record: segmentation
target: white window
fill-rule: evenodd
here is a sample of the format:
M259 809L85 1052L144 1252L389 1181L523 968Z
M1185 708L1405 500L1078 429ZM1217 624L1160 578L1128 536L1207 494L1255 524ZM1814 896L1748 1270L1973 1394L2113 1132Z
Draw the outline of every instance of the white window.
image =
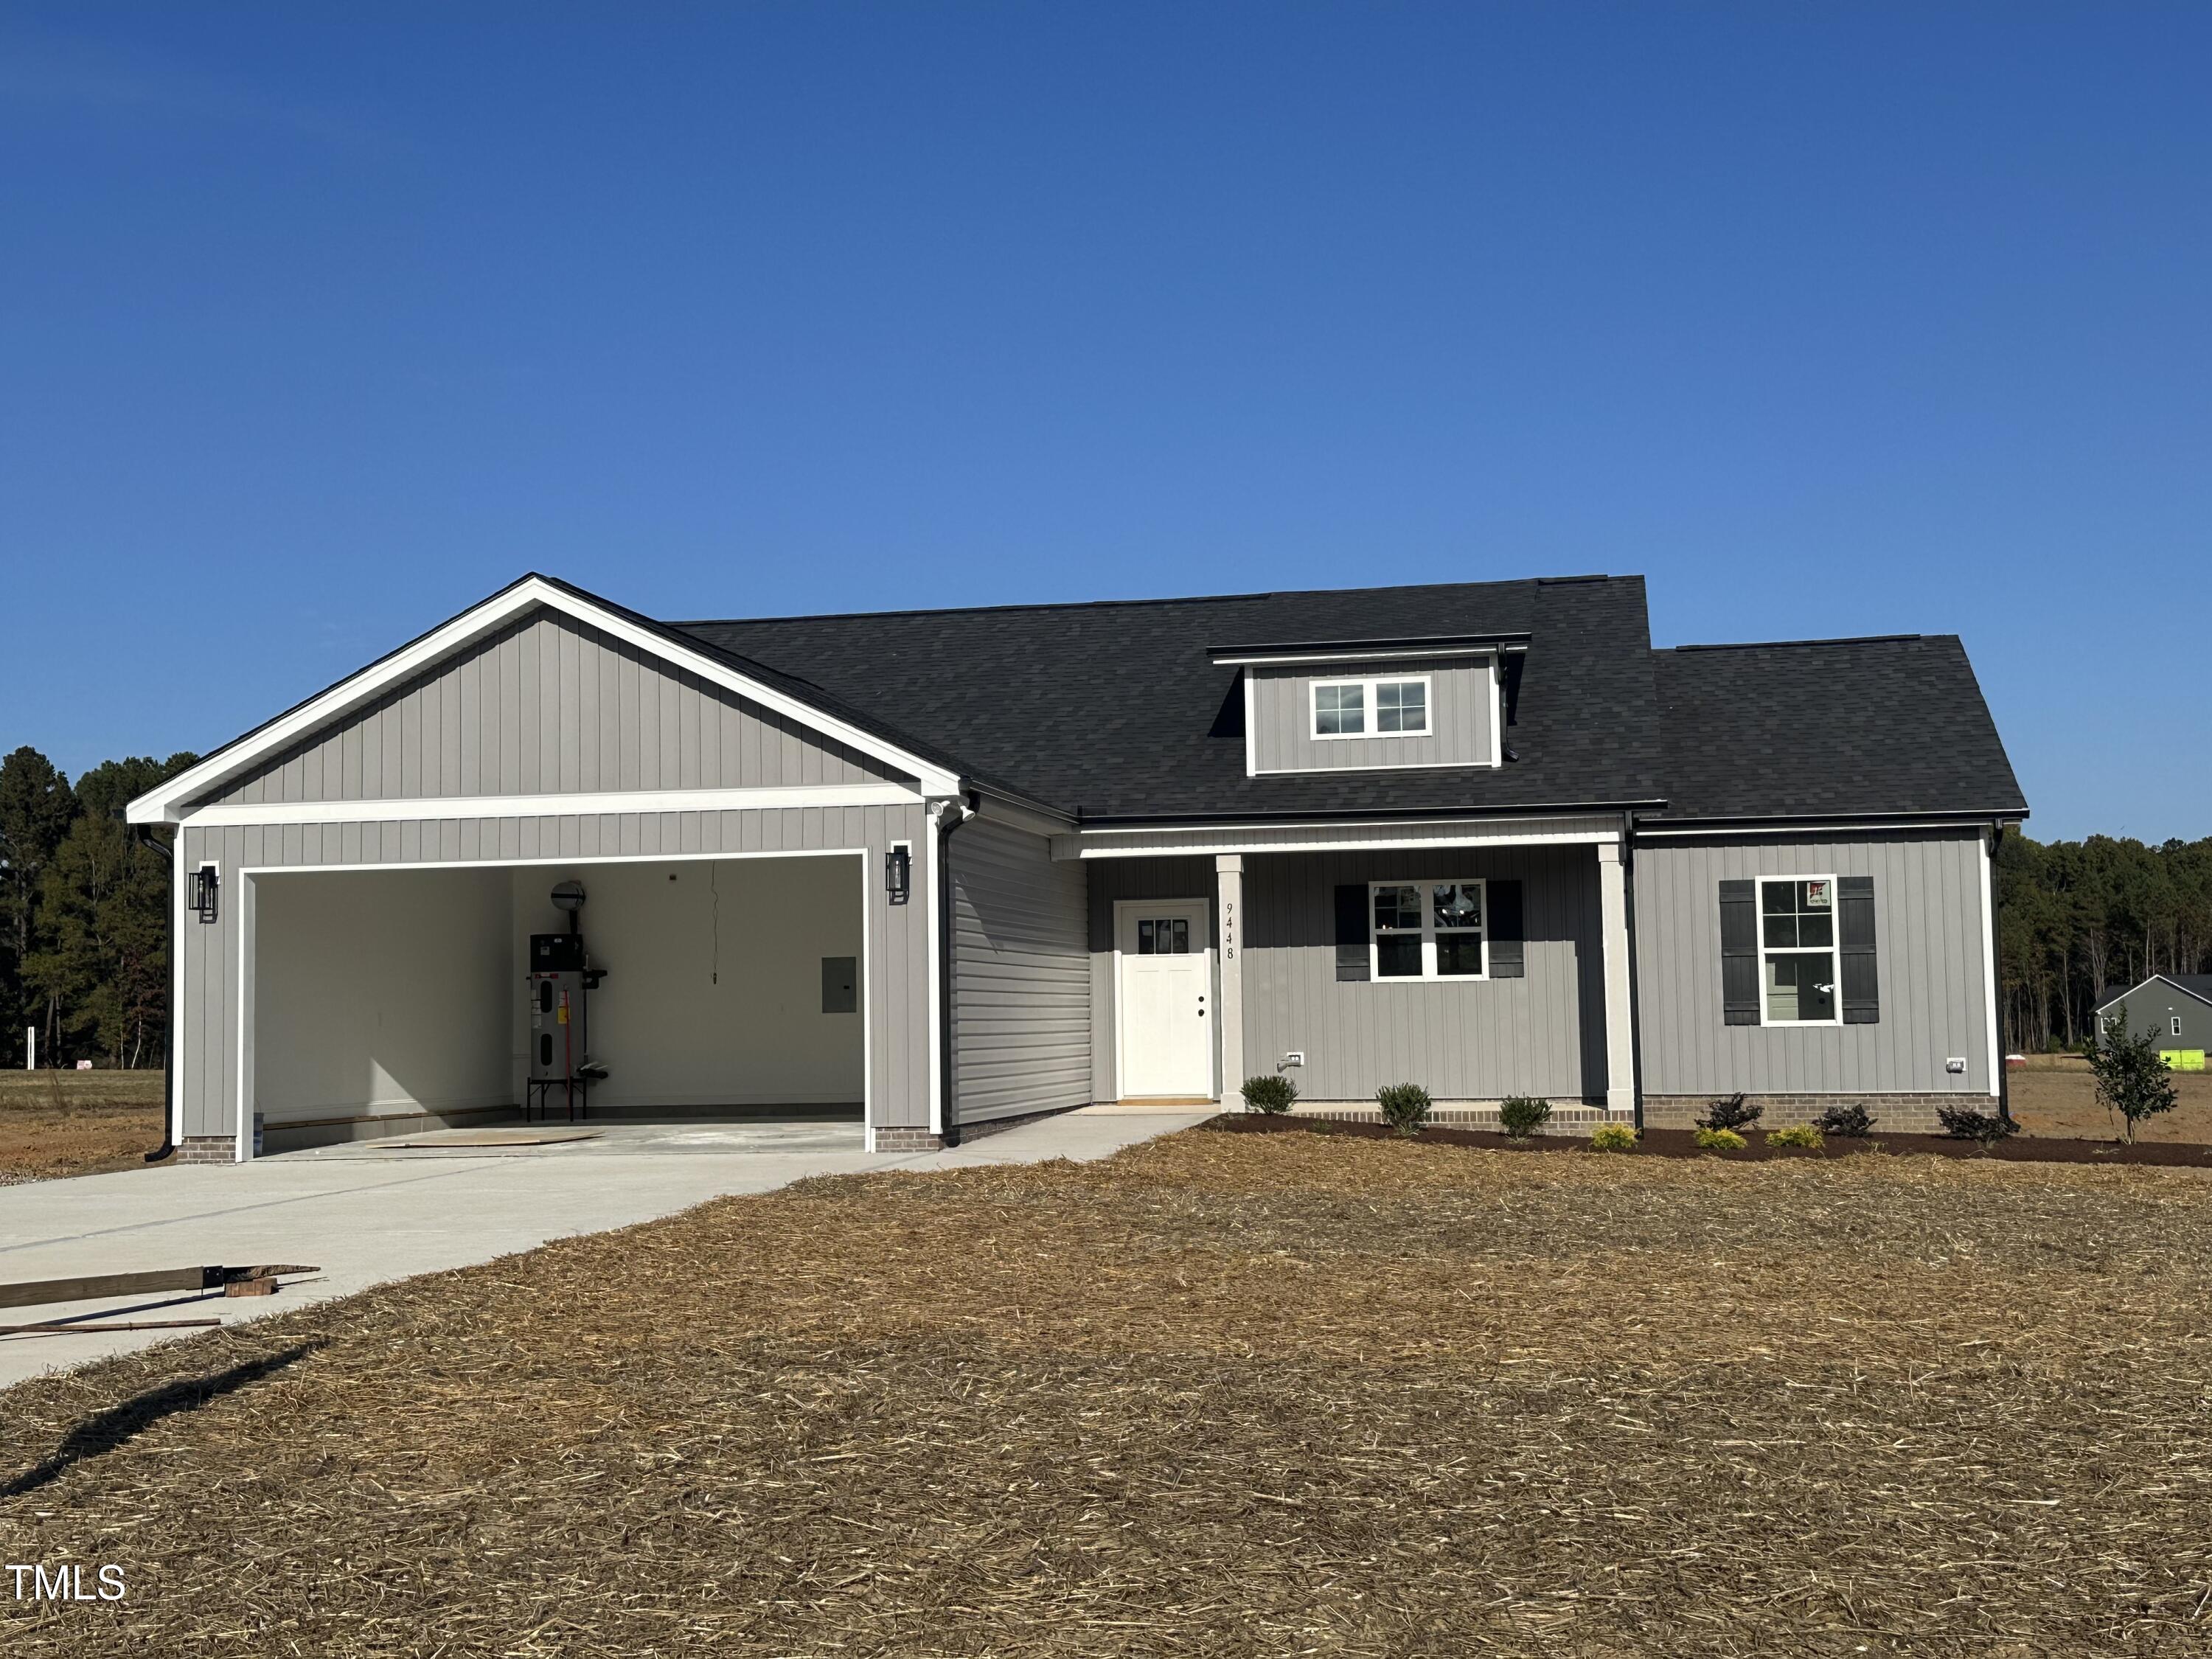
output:
M1480 879L1437 882L1370 884L1371 973L1376 979L1479 979L1487 977L1484 941L1485 884Z
M1772 1025L1839 1024L1838 966L1836 947L1835 908L1836 880L1832 876L1762 878L1759 883L1761 944L1761 1023Z
M2170 1018L2170 1035L2178 1038L2183 1035L2183 1022L2181 1017L2175 1015Z
M1312 687L1312 735L1317 738L1429 735L1430 732L1431 678L1425 676L1317 682Z

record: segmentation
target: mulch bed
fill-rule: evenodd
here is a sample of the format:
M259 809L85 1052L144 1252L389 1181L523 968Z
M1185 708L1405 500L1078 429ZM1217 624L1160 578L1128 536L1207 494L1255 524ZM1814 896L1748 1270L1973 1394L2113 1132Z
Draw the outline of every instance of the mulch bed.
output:
M1744 1132L1749 1146L1737 1152L1699 1147L1691 1130L1646 1129L1632 1156L1753 1161L1820 1160L1879 1154L1923 1154L1942 1158L2026 1163L2118 1164L2212 1169L2212 1147L2171 1143L2123 1143L2016 1135L1986 1150L1980 1144L1948 1137L1881 1133L1862 1140L1831 1136L1820 1148L1771 1147L1758 1127ZM1376 1139L1404 1139L1395 1130L1382 1123L1340 1121L1313 1116L1224 1114L1199 1127L1230 1133L1314 1133ZM1419 1132L1419 1141L1512 1152L1578 1153L1601 1158L1625 1154L1595 1152L1583 1136L1543 1133L1519 1140L1495 1132L1432 1126Z
M1525 1158L1338 1133L1182 1133L1097 1163L827 1178L371 1291L26 1384L0 1397L0 1540L5 1562L122 1565L130 1596L118 1604L0 1601L0 1650L14 1659L738 1655L991 1659L1711 1656L1712 1659L2203 1656L2212 1636L2212 1186L2176 1170L1863 1156L1783 1168L1644 1157Z

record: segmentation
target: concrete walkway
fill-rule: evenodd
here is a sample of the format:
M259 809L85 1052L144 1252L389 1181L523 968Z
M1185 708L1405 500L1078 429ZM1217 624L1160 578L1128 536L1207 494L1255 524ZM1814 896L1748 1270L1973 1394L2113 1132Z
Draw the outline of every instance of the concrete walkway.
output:
M380 1150L372 1142L270 1158L245 1165L167 1168L0 1187L0 1283L199 1265L314 1264L322 1274L265 1298L180 1296L0 1309L0 1322L263 1317L388 1281L477 1263L565 1237L617 1228L672 1214L720 1195L763 1193L814 1175L893 1170L922 1171L1066 1158L1091 1160L1206 1119L1206 1111L1123 1111L1103 1106L1044 1120L939 1152L870 1155L860 1151L858 1127L831 1123L611 1127L590 1139L533 1146ZM193 1333L139 1332L62 1336L0 1335L0 1388L52 1370Z

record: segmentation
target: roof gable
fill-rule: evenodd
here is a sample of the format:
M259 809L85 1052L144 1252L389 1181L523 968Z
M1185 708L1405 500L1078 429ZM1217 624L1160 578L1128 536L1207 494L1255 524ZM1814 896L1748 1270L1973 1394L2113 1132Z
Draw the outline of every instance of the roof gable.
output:
M951 793L961 785L957 763L903 742L872 717L849 714L816 690L775 670L754 665L561 582L532 574L225 746L130 805L127 816L134 823L179 822L189 807L314 744L321 734L341 732L362 712L457 660L538 611L554 612L656 664L749 702L764 714L803 727L845 749L912 777L926 793Z

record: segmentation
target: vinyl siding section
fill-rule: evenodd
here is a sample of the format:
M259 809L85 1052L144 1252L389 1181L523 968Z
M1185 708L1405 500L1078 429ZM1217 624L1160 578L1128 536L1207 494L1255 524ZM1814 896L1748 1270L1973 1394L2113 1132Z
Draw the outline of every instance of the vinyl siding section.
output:
M1363 666L1334 666L1324 672L1261 667L1247 668L1251 680L1254 764L1260 773L1431 765L1492 765L1496 759L1492 659L1455 658ZM1425 736L1316 739L1312 734L1311 689L1316 683L1369 678L1393 678L1429 677L1431 732Z
M2212 1006L2163 980L2152 980L2116 1000L2116 1005L2125 1011L2130 1030L2136 1035L2150 1035L2160 1049L2212 1049ZM2178 1016L2183 1023L2180 1036L2172 1035L2172 1020Z
M315 735L208 799L249 804L861 783L902 776L859 752L559 613L542 610L529 614Z
M952 833L947 846L953 919L952 1035L957 1123L965 1124L1085 1104L1091 1099L1091 1038L1085 872L1079 863L1052 861L1048 839L982 818Z
M1489 1100L1528 1092L1564 1102L1603 1097L1605 1081L1604 993L1595 854L1587 846L1248 855L1244 858L1243 1049L1247 1073L1271 1071L1285 1052L1304 1050L1307 1066L1291 1073L1306 1100L1365 1100L1386 1083L1419 1081L1439 1099ZM1334 974L1334 888L1340 883L1473 877L1522 881L1527 976L1471 983L1339 982ZM1200 897L1218 909L1210 857L1094 860L1089 863L1093 1002L1093 1089L1101 1100L1116 1097L1113 904L1119 899Z
M1976 833L1925 832L1849 840L1723 837L1639 842L1633 865L1642 1086L1645 1094L1948 1092L1989 1095L1996 1086L1990 1070L1991 999L1983 968L1984 869L1981 843ZM1727 1026L1722 1020L1718 889L1722 880L1828 873L1874 878L1881 1006L1879 1024L1830 1027ZM1946 1072L1946 1059L1966 1059L1963 1075Z
M252 1049L251 1000L241 994L241 946L250 933L252 892L240 868L534 863L557 881L567 860L584 877L592 861L702 854L730 855L851 851L874 877L892 840L922 843L928 824L920 802L914 805L469 818L181 829L185 872L211 859L221 866L222 885L219 921L203 925L187 913L179 945L184 982L176 1061L185 1134L227 1134L235 1131L240 1088L251 1089L240 1054ZM934 905L927 860L915 860L911 902L890 906L880 878L868 878L863 988L869 1050L870 1116L878 1126L927 1128L930 1124L931 1028L928 998Z

